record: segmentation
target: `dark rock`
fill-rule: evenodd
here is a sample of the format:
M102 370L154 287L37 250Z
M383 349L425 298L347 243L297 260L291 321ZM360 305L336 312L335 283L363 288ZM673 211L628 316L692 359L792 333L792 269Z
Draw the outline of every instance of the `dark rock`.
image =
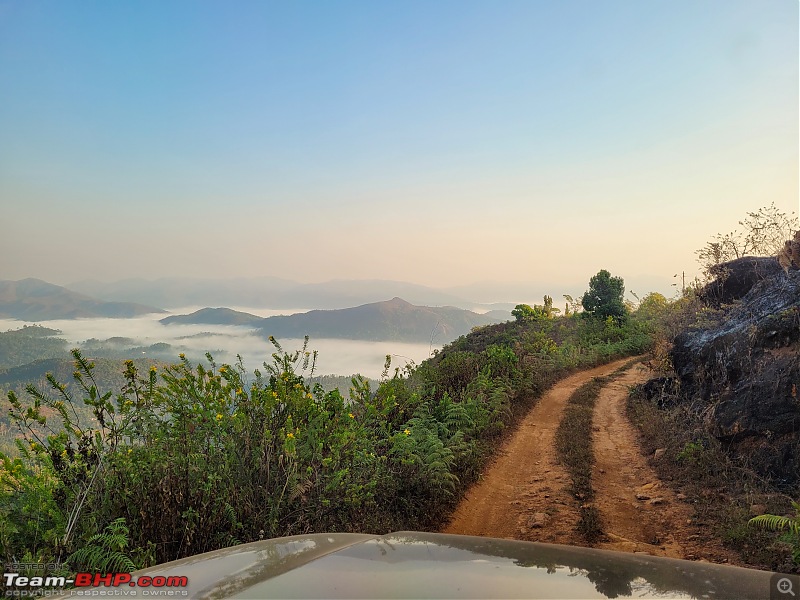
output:
M641 386L642 393L649 400L656 398L661 398L665 395L674 395L678 393L679 389L679 383L677 378L673 377L658 377L648 381Z
M700 296L708 305L718 307L724 304L729 304L736 300L744 297L759 282L784 272L777 259L773 257L752 257L748 256L714 266L709 272L716 278L702 290Z
M663 409L672 407L680 401L680 382L678 378L674 377L659 377L650 380L639 386L639 388L644 397L657 403L658 407Z
M672 360L680 385L680 399L706 405L707 422L714 435L725 442L732 453L744 457L761 472L774 480L789 484L800 482L800 400L797 389L800 379L800 271L785 272L779 266L773 267L769 259L747 259L737 260L727 279L718 286L725 299L740 297L734 304L721 309L716 318L705 326L687 331L676 338L672 353Z

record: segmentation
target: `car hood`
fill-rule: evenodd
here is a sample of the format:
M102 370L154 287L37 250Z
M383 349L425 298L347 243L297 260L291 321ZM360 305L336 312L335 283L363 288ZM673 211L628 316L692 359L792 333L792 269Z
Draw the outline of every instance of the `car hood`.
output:
M777 574L737 567L586 548L468 536L410 532L400 532L384 535L346 534L314 534L264 540L190 557L133 573L133 581L142 576L186 576L189 587L160 589L138 587L116 590L129 597L239 598L243 599L284 598L614 598L628 596L670 598L769 598ZM87 594L98 589L84 588Z

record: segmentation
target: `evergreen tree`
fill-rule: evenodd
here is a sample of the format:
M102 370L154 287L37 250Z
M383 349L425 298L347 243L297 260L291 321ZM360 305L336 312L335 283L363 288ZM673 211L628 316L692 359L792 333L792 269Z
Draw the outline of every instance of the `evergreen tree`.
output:
M619 323L626 319L627 314L623 299L625 289L622 277L612 277L608 271L603 269L590 279L589 290L583 294L582 305L585 311L593 316L604 320L609 316Z

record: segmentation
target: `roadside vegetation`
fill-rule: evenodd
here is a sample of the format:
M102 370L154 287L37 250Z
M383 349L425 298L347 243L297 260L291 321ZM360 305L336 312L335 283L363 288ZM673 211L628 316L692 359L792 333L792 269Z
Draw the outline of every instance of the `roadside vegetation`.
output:
M773 390L772 397L793 396L798 386L784 380L797 370L797 309L768 316L770 341L766 343L754 324L746 339L737 339L744 362L740 366L728 340L719 350L695 359L698 371L694 381L706 382L707 387L683 386L673 363L673 342L688 333L718 331L724 323L730 326L731 311L741 304L737 297L726 301L724 297L744 283L740 275L731 271L731 261L746 256L776 256L787 271L791 268L792 235L800 226L796 216L783 213L772 205L747 214L737 231L716 236L696 253L703 270L703 280L697 280L685 288L681 297L653 310L653 341L650 366L655 369L655 378L632 393L628 403L628 417L639 428L643 450L652 456L659 450L653 465L662 481L668 482L695 511L694 523L702 525L703 539L717 538L740 555L744 565L784 572L800 572L800 530L796 500L800 495L796 479L787 471L782 474L775 464L793 465L791 454L772 446L773 441L790 439L797 446L797 431L791 427L780 433L748 431L736 436L722 430L715 418L724 393L727 403L738 401L734 390L744 397L764 381ZM735 417L764 422L775 415L768 409L756 410L761 401L754 396ZM763 370L762 364L773 364L773 354L788 362L780 372ZM783 420L790 423L796 408L790 406ZM758 281L767 275L756 273Z
M657 449L664 449L663 455L652 464L660 478L676 490L693 507L695 524L704 526L701 534L704 539L719 538L729 548L738 552L745 564L760 568L788 572L796 569L791 557L793 545L790 539L768 530L749 525L749 520L760 514L769 513L786 514L791 507L791 497L777 490L747 463L734 459L709 428L697 406L659 402L648 398L638 389L628 400L628 416L641 433L640 439L644 452L652 456Z
M649 349L652 323L635 311L617 315L578 311L575 301L561 316L547 297L543 307L530 307L512 322L476 328L415 368L393 369L389 363L377 388L362 378L352 378L348 389L326 390L308 379L315 357L309 349L285 350L273 339L274 353L264 369L250 372L242 364L192 363L184 357L172 366L125 364L124 384L113 393L98 382L97 365L74 350L75 367L70 387L52 375L44 385L29 385L24 394L10 393L10 419L17 432L15 451L0 455L0 551L7 562L66 563L72 569L89 569L128 559L136 568L261 538L325 531L382 532L405 529L437 529L482 469L493 450L548 386L569 372Z

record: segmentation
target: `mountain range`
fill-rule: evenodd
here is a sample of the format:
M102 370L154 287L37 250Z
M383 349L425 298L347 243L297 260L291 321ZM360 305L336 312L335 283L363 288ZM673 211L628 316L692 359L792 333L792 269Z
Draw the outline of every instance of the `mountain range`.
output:
M131 302L101 300L37 279L30 278L17 281L0 280L0 318L10 318L31 321L96 317L117 318L129 318L151 313L166 312L159 308Z
M273 277L249 280L231 280L228 286L214 287L211 280L164 280L160 298L171 303L179 299L186 302L212 297L229 300L233 305L262 304L271 298L273 305L285 303L300 305L316 296L320 302L314 310L285 316L262 317L228 308L205 308L188 315L172 315L161 320L162 324L210 324L243 326L277 338L301 338L306 335L317 338L446 343L478 326L504 321L510 318L510 310L492 310L483 314L451 305L434 307L410 302L397 296L388 301L356 302L357 298L372 297L384 290L403 290L419 297L442 301L453 299L448 294L418 285L389 281L338 281L321 284L296 284ZM0 317L32 321L85 318L128 318L166 311L153 305L124 301L100 299L40 280L30 278L18 281L0 281ZM138 298L143 290L157 291L156 282L128 280L100 288L120 297L128 291ZM346 308L318 308L327 304L350 303ZM263 296L271 288L272 296ZM462 300L463 306L473 304Z
M66 286L70 290L108 301L133 301L169 309L190 306L223 306L258 307L278 309L339 309L381 301L387 298L400 297L415 305L451 306L468 309L476 308L510 310L516 303L475 303L472 296L412 283L389 280L337 280L315 283L300 283L273 277L222 279L205 279L172 277L154 280L130 279L110 283L89 280L72 283ZM531 294L527 300L525 295L513 294L502 296L513 299L521 298L517 302L531 302L531 298L539 298L542 294ZM476 291L465 286L464 291Z
M378 341L385 340L408 342L430 342L434 344L446 343L470 331L474 327L505 321L510 318L510 312L499 310L481 314L451 306L439 307L416 306L396 296L391 300L366 304L350 308L329 310L317 310L285 316L275 316L263 318L247 313L224 308L206 308L187 315L169 316L160 321L164 324L197 324L242 325L258 330L266 337L285 338L300 338L306 335L316 338L331 338Z

